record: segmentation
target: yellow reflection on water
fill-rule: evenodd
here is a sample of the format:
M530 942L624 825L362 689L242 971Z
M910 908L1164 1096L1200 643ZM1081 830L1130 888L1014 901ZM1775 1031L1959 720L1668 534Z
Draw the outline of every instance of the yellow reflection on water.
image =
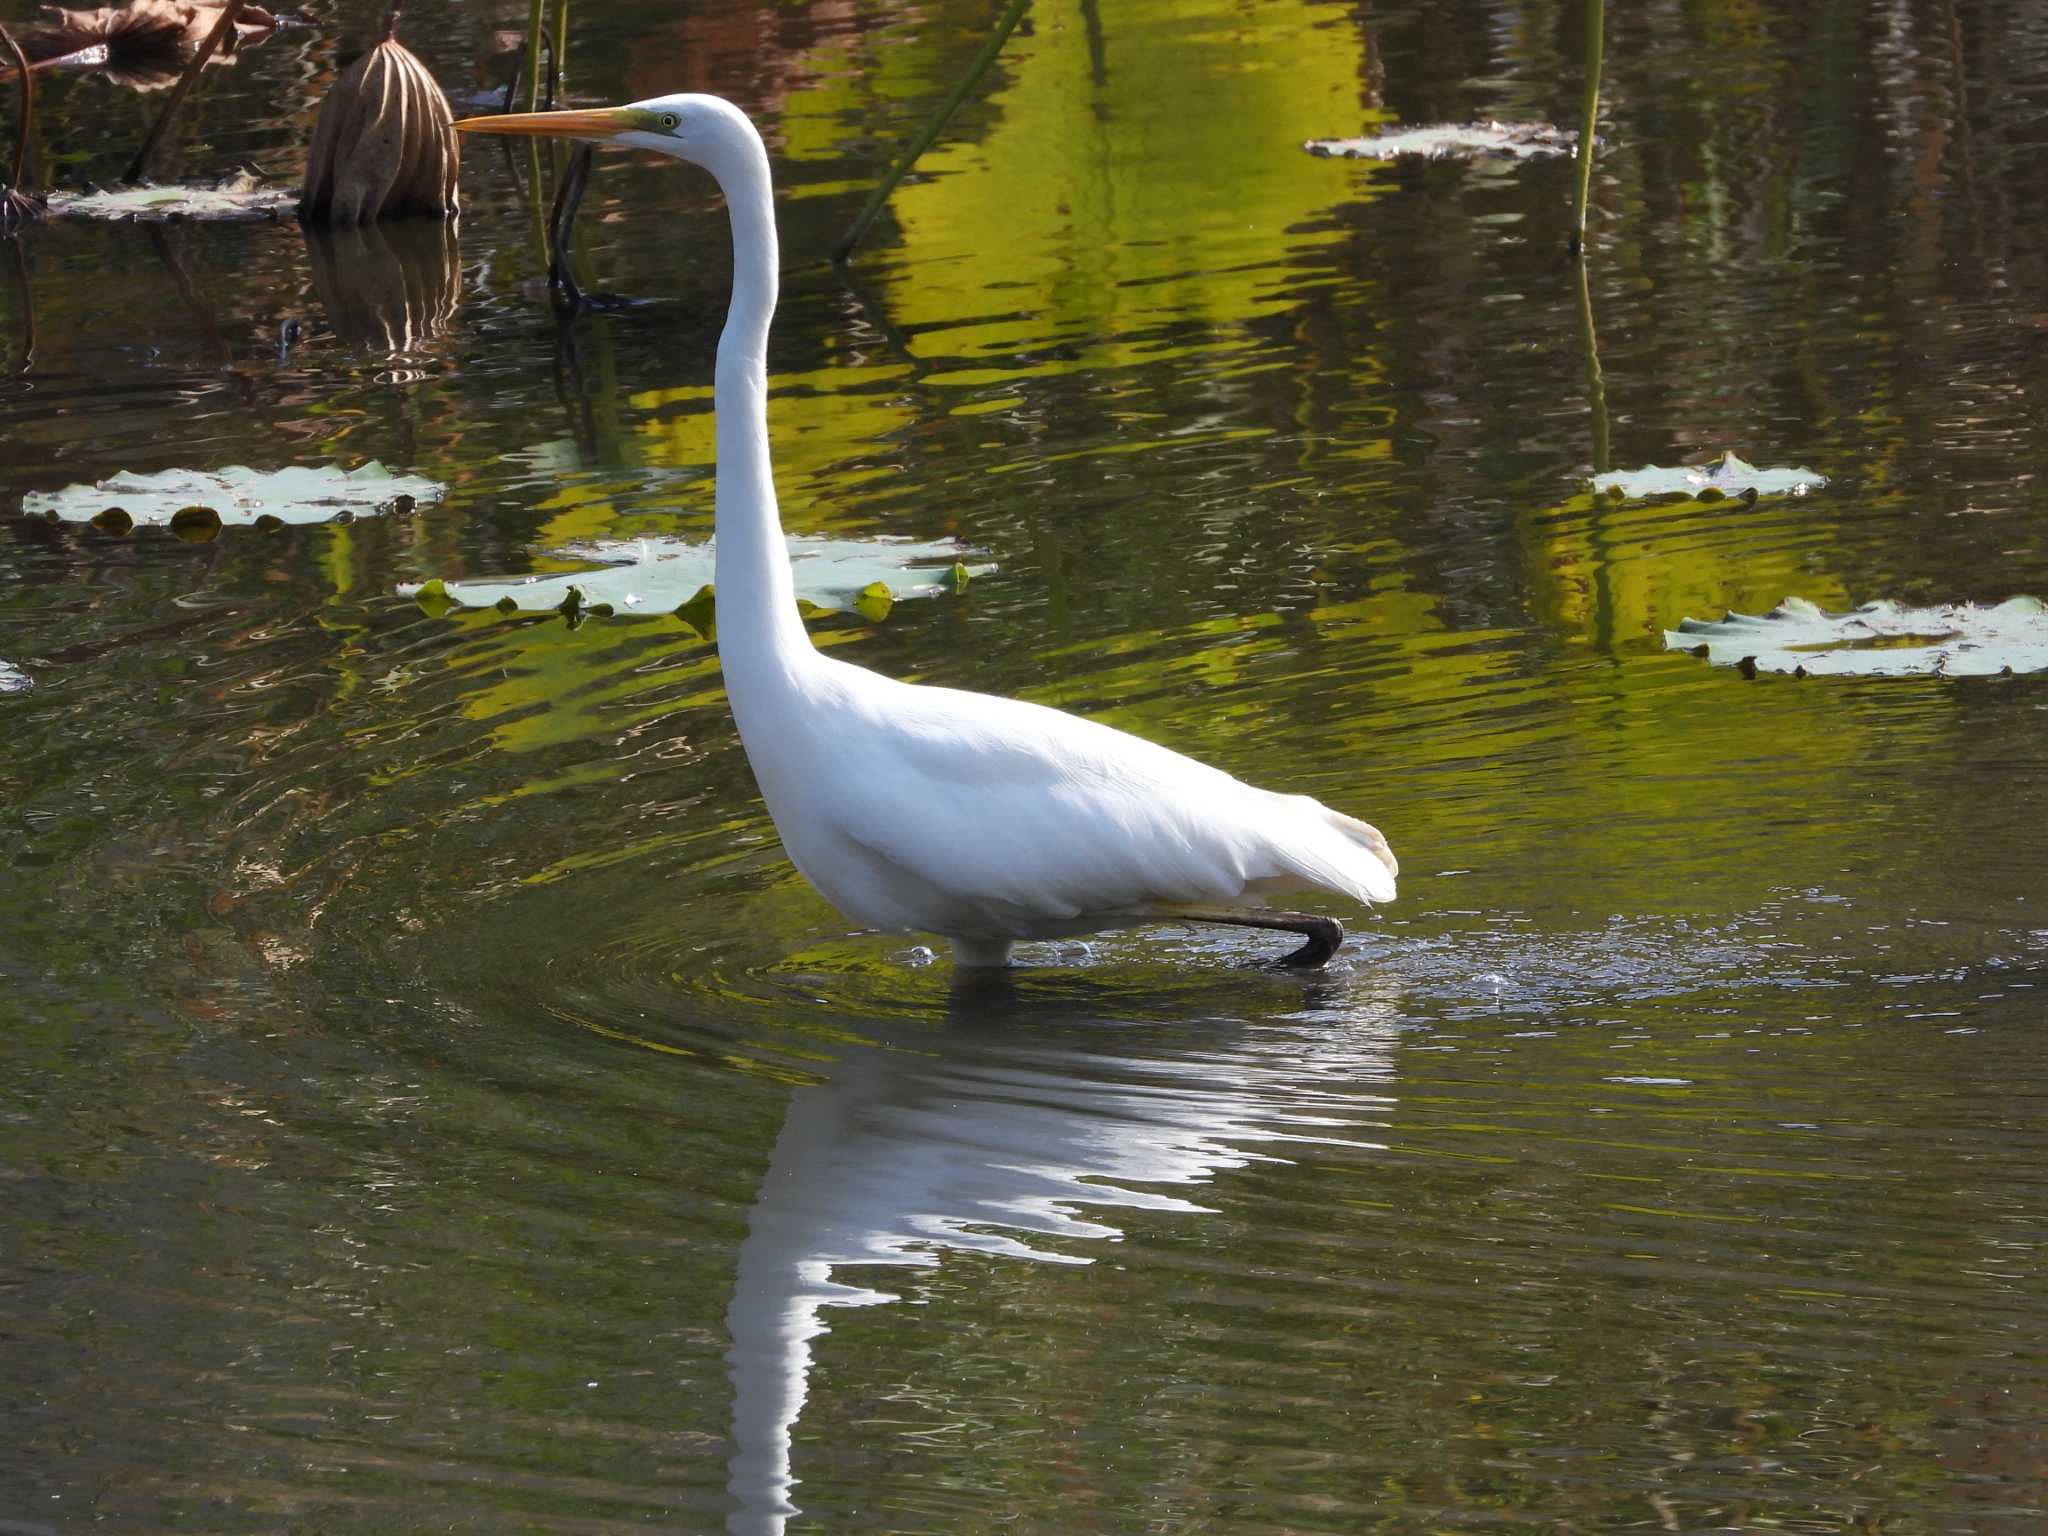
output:
M1353 173L1302 153L1303 140L1360 118L1363 32L1320 8L1282 4L1247 12L1206 0L1142 0L1105 11L1099 39L1075 16L1048 16L1032 37L1016 36L1000 62L1006 82L991 98L998 120L985 136L942 139L890 204L913 275L891 287L890 309L907 330L969 325L973 334L947 343L960 357L985 356L1012 370L1014 353L1060 332L1080 337L1093 363L1116 366L1157 359L1159 342L1141 335L1146 326L1193 320L1244 322L1298 303L1301 277L1285 270L1301 253L1343 238L1324 218L1332 206L1364 195ZM1070 365L1051 361L1035 371L1059 372Z
M781 372L772 380L769 412L777 489L786 528L794 532L840 531L867 521L855 513L857 491L896 472L889 440L917 420L899 391L909 369L880 363L855 366L829 365L800 372ZM654 466L710 469L715 460L715 423L709 384L640 391L630 398L638 417L633 428L643 461ZM710 517L712 488L707 478L690 508Z
M1847 609L1855 603L1827 565L1834 552L1833 523L1810 515L1810 503L1789 496L1747 507L1735 499L1712 503L1620 503L1584 493L1553 509L1527 514L1522 521L1533 615L1560 633L1604 650L1636 641L1661 645L1663 633L1685 616L1719 618L1729 606L1762 612L1795 593L1830 608Z

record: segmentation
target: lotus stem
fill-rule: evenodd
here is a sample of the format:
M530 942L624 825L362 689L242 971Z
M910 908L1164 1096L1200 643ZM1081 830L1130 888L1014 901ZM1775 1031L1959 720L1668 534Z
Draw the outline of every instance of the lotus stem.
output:
M549 62L549 86L548 93L549 107L553 107L558 87L565 79L568 30L569 0L555 0L554 23Z
M15 371L17 377L28 374L34 363L36 344L35 310L26 255L21 241L8 241L13 249L15 279L22 306L22 343L20 363Z
M1598 353L1597 333L1591 299L1588 265L1584 260L1572 263L1576 269L1579 318L1587 372L1587 388L1592 430L1593 473L1597 476L1607 473L1611 466L1610 451L1610 428L1603 373Z
M18 119L18 137L8 186L17 191L21 190L26 168L27 153L32 129L34 88L30 66L18 42L4 26L0 26L0 41L12 57L20 84Z
M180 294L197 319L220 364L225 367L231 364L232 353L220 331L216 314L181 263L163 225L154 223L147 226L147 237L160 261L173 280Z
M835 263L847 261L895 189L920 156L931 146L964 98L990 66L1026 11L1030 0L1013 0L961 79L941 103L935 114L869 199L846 234L832 252Z
M17 141L13 159L12 179L0 187L0 234L8 234L45 216L46 207L42 199L30 196L21 188L26 174L28 150L33 131L34 84L29 67L16 39L4 27L0 27L0 40L15 58L20 86ZM30 310L30 338L23 366L27 366L27 355L32 354L32 314ZM25 304L27 295L25 268L22 280Z
M244 0L226 0L218 19L177 82L149 133L128 167L123 179L132 184L141 182L146 175L147 167L171 120L198 76L223 40L232 34Z
M1586 0L1585 78L1578 150L1578 170L1573 231L1568 248L1571 255L1577 257L1583 250L1594 153L1603 53L1604 0Z
M59 69L90 58L96 50L82 49L72 53L30 61L23 59L29 71L44 72ZM0 61L0 79L11 78L21 72L21 63Z

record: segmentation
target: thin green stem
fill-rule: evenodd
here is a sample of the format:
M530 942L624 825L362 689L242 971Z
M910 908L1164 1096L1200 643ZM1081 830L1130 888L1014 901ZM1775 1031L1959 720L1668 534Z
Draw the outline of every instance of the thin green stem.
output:
M545 17L545 0L530 0L525 76L528 110L537 111L541 109L541 56L542 36Z
M1585 78L1578 148L1578 171L1573 230L1569 248L1574 257L1583 250L1594 153L1603 53L1604 0L1587 0Z
M568 34L569 0L556 0L553 21L549 98L550 106L554 105L558 90L563 88L566 71L566 53Z
M834 262L843 262L851 255L898 184L939 135L958 106L990 66L1026 11L1030 0L1012 0L1002 18L970 64L964 76L948 94L926 126L873 193L847 233L833 251Z
M1586 365L1588 399L1592 424L1593 471L1596 476L1606 474L1610 467L1610 429L1603 374L1598 353L1597 333L1591 299L1588 265L1585 261L1573 262L1576 271L1579 320Z

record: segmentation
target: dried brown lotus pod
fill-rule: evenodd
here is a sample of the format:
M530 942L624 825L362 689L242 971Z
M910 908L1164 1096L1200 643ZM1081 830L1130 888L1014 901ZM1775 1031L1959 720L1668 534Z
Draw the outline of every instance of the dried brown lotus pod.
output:
M394 6L381 41L340 76L320 105L298 215L311 224L358 224L410 215L452 216L458 209L458 153L449 101L424 65L392 35L398 12Z

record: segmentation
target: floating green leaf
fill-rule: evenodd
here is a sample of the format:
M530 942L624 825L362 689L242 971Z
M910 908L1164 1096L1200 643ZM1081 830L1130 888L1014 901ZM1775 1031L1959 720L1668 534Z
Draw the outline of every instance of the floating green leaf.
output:
M1665 631L1666 648L1693 652L1716 664L1736 666L1748 674L1767 672L1812 676L1976 676L2048 670L2048 606L2031 597L2017 597L1991 607L1966 603L1914 609L1884 600L1844 614L1832 614L1794 596L1763 617L1731 613L1720 622L1684 619L1676 631Z
M1316 156L1389 160L1404 156L1417 156L1431 159L1505 157L1519 160L1572 154L1578 135L1544 123L1488 123L1425 125L1391 130L1363 137L1305 141L1303 149Z
M714 627L711 583L715 568L714 546L666 537L571 546L559 552L563 558L590 562L594 569L511 580L454 581L400 585L400 595L422 597L432 585L453 602L472 608L495 607L504 612L558 612L575 619L600 613L673 612L708 639ZM799 601L823 610L854 610L879 620L894 601L958 590L967 577L993 569L989 565L967 567L957 542L884 538L794 537L787 540Z
M22 513L55 521L90 522L106 533L121 534L138 525L169 528L180 538L209 540L224 526L257 526L271 531L283 524L308 524L386 512L405 512L441 498L443 486L423 477L393 474L373 461L348 472L336 466L294 467L265 472L234 465L217 472L174 470L153 474L118 473L93 485L73 485L55 492L27 494L22 501Z
M0 661L0 695L30 691L33 687L33 680L29 675L18 668L4 661Z
M675 610L675 616L694 630L706 641L716 641L715 594L713 586L707 583L699 588L691 598Z
M1650 465L1637 470L1597 474L1592 481L1594 492L1618 500L1639 500L1668 495L1708 502L1741 495L1751 500L1764 496L1801 495L1827 484L1827 477L1805 468L1760 469L1741 460L1732 452L1726 452L1720 461L1710 466L1679 466L1668 468Z
M420 607L429 617L438 619L446 614L456 604L448 592L444 582L436 578L417 586L412 594Z
M885 583L876 581L861 589L852 599L851 608L872 622L879 622L886 617L893 604L893 595Z
M52 191L48 198L48 215L53 218L77 218L116 222L231 221L275 221L294 216L299 198L297 187L261 183L246 176L211 184L165 184L78 192Z
M224 522L218 512L210 507L195 505L182 508L172 514L169 523L170 532L179 540L190 543L209 542L220 534Z

